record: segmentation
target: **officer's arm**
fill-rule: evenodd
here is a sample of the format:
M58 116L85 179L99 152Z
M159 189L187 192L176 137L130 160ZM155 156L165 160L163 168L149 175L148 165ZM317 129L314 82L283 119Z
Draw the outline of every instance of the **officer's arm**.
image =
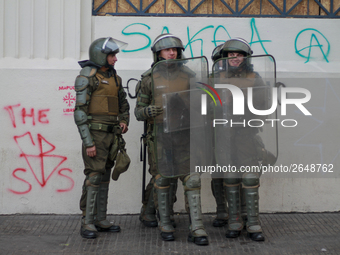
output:
M137 99L136 104L134 111L135 116L138 121L144 121L148 119L147 113L146 115L145 113L146 109L151 103L151 78L148 76L144 77L143 77L141 81L139 81L137 85L135 90L136 90Z
M86 148L94 146L94 142L90 133L89 129L87 113L88 104L90 99L90 95L89 97L90 91L89 85L90 83L89 78L81 75L78 75L75 81L76 100L76 104L74 114L74 119L81 137L83 144Z
M127 130L127 126L129 125L130 115L129 113L130 107L126 97L126 93L123 88L121 84L122 84L122 81L120 77L118 77L120 86L118 93L119 109L119 113L118 118L121 125L121 126L125 126ZM127 131L123 132L124 133Z

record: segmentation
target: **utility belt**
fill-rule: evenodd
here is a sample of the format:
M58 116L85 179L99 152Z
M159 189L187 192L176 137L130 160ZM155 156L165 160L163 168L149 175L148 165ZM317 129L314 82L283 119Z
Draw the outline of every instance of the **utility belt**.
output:
M120 126L118 125L110 125L98 123L92 123L88 125L91 130L101 131L111 133L115 133L116 135L120 135L122 132L122 130Z

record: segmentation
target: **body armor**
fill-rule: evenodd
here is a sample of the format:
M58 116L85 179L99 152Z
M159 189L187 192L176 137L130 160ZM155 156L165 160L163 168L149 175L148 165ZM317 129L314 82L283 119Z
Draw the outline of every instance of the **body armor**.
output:
M117 83L116 85L115 77L111 76L110 78L106 78L97 72L96 77L98 80L98 88L92 93L88 111L89 115L110 115L117 116L119 112L118 95L119 87Z

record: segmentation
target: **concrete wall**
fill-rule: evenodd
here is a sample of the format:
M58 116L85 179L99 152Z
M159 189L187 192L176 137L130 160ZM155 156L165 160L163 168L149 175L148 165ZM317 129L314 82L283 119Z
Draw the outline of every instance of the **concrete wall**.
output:
M78 205L83 179L83 167L80 153L81 143L72 115L75 94L73 88L74 80L80 69L76 61L88 58L87 51L91 41L99 37L110 36L130 44L119 56L116 68L124 83L130 78L139 78L141 73L148 69L152 61L150 48L153 40L158 34L168 31L181 37L186 48L185 53L187 57L205 55L209 58L214 46L231 37L242 37L250 42L255 54L273 54L277 62L278 77L288 83L292 81L288 77L300 78L304 77L323 78L321 83L304 80L299 86L311 90L312 98L305 107L312 113L311 117L303 116L297 108L289 109L287 115L277 117L282 119L295 118L300 124L294 128L279 127L279 158L277 165L288 166L292 164L334 164L333 173L276 175L264 174L261 181L260 198L261 212L320 211L338 211L340 207L336 196L340 191L337 169L340 163L337 131L339 127L337 111L340 100L340 89L334 78L340 77L339 20L284 19L189 18L127 17L91 17L91 0L68 1L36 0L24 1L0 0L0 57L0 72L2 92L0 96L0 154L1 180L0 214L23 213L79 213ZM108 213L139 213L141 202L142 164L139 160L140 138L143 124L136 121L133 114L135 100L129 99L132 110L130 128L126 137L128 152L132 161L129 171L123 174L117 182L111 181ZM202 178L202 202L204 213L216 210L210 187L210 178ZM175 206L175 211L184 211L182 190L180 186L178 193L178 201Z

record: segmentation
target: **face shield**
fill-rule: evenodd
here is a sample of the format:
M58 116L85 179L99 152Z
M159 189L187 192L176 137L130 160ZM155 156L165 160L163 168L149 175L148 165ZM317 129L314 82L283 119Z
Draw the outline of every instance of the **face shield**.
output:
M116 53L118 53L120 49L122 49L126 48L128 44L124 42L111 38L113 37L108 37L104 42L101 49L101 52L105 54Z

